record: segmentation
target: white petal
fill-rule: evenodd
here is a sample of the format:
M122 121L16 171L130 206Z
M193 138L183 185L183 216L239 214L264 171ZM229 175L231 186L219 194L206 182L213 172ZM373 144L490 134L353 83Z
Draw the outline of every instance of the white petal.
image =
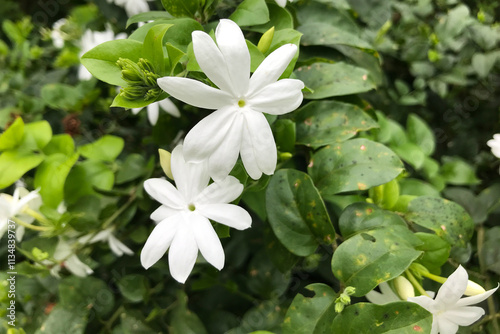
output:
M476 304L485 300L495 292L496 292L500 285L495 288L489 290L481 294L473 296L462 298L456 303L456 306L463 306L472 305Z
M442 313L440 317L444 317L449 321L461 326L469 326L475 322L485 314L485 310L480 307L462 307L455 309L445 311L447 312Z
M93 271L89 266L84 263L75 255L71 255L64 263L65 267L72 273L77 276L81 277L85 277L93 273Z
M275 0L276 2L279 6L284 8L285 6L286 8L287 0Z
M292 111L298 108L302 102L303 98L303 94L301 90L305 87L302 81L294 79L284 79L267 86L256 93L248 101L249 107L253 110L275 115L281 115Z
M183 146L183 151L186 161L198 162L207 159L221 143L228 132L236 114L233 107L227 107L215 111L203 119L189 131L185 138Z
M372 303L381 305L401 300L386 282L381 282L379 286L381 293L378 292L373 290L368 293L368 294L364 296Z
M111 247L112 252L116 254L118 256L122 256L124 253L128 255L132 255L134 252L130 249L113 235L110 235L108 242L110 249Z
M148 119L151 125L154 126L157 122L159 115L159 103L157 102L156 102L149 104L147 107L147 113Z
M173 77L165 77L157 79L158 86L169 94L177 99L194 106L209 109L218 109L228 105L234 103L235 98L223 91L209 86L199 81L187 78Z
M196 207L196 211L198 211L204 216L219 223L220 223L239 230L243 230L249 228L251 225L252 221L251 217L247 211L240 207L236 205L230 204L204 204Z
M242 143L240 149L240 153L243 164L247 172L251 178L257 180L262 176L262 172L258 165L255 151L253 146L252 139L250 132L247 125L243 126Z
M181 116L180 112L177 106L168 98L165 99L158 102L162 109L172 116L177 118Z
M455 334L458 330L458 325L441 316L439 316L437 320L438 333L442 334ZM434 322L437 319L433 319L433 328L434 326Z
M217 181L211 184L200 193L195 199L195 205L210 204L215 204L228 203L233 201L240 196L243 191L244 187L239 181L239 180L232 176L228 176L228 177L221 181Z
M14 192L15 195L17 191L19 196L23 196L18 201L17 200L13 209L14 213L14 215L20 212L29 202L33 200L38 199L40 200L40 195L38 194L38 190L33 191L26 194L27 190L23 188L17 188ZM41 201L37 202L41 204ZM14 198L17 196L13 196Z
M162 204L168 207L178 209L183 209L186 204L182 194L169 182L163 179L157 178L153 178L145 181L144 184L144 188L149 195Z
M251 78L248 92L249 96L260 90L266 86L277 81L292 60L297 51L297 46L293 44L286 44L275 50L267 57L266 57L253 74Z
M134 115L136 115L144 108L140 107L142 108L132 108L131 110Z
M412 302L418 304L425 309L432 313L435 311L436 307L436 301L426 296L419 296L415 297L411 297L407 299L407 301Z
M189 221L189 215L185 215L181 214L183 220L173 241L172 242L169 252L169 266L172 277L181 283L184 283L191 272L195 264L198 252L198 248L193 234L191 221Z
M162 205L156 209L150 216L150 218L154 221L158 222L164 220L164 219L179 213L182 210L172 208Z
M225 137L209 158L209 173L212 178L217 181L221 181L227 177L235 165L238 158L241 145L241 139L244 119L242 114L238 113L234 118L229 130Z
M190 217L193 228L194 236L198 247L205 260L219 270L223 269L225 258L225 254L218 236L208 219L193 212Z
M221 19L217 27L215 34L216 36L217 44L225 60L231 80L233 89L237 97L241 97L248 92L250 73L250 54L243 34L239 26L233 21L226 19Z
M111 233L112 232L108 229L107 229L99 232L89 240L90 243L94 243L106 240L110 237ZM80 241L83 237L79 239Z
M439 290L435 299L437 303L444 305L446 309L448 306L453 305L457 303L464 293L466 289L468 281L468 275L465 269L460 265L448 278L443 284Z
M182 217L182 213L165 219L154 228L147 240L141 252L141 263L144 268L147 269L156 263L165 253L170 246L178 230L179 224L183 224Z
M193 45L193 49L197 61L200 67L210 80L218 87L222 90L232 95L235 95L227 66L226 60L218 47L210 36L204 32L199 31L195 31L192 33Z
M276 167L277 159L277 149L271 129L267 120L263 114L258 112L246 112L245 114L246 122L251 138L252 145L254 149L257 164L262 172L269 175L273 174Z
M172 174L178 190L182 193L186 201L191 202L193 198L206 188L209 182L210 178L206 161L186 163L183 154L183 145L179 145L172 151L171 163Z

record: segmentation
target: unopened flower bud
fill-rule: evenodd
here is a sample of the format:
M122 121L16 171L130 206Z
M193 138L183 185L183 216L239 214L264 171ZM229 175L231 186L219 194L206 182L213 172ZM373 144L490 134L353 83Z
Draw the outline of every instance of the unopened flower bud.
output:
M271 45L272 40L274 36L274 32L275 30L274 26L264 33L258 43L257 47L263 54L267 52L269 49Z
M480 285L472 281L468 280L467 288L466 289L464 293L464 295L468 296L472 296L481 294L485 292L485 289Z
M171 165L171 153L165 150L161 149L159 149L160 164L166 176L173 180L174 179L172 174Z
M335 312L337 313L341 313L343 310L345 306L344 304L340 303L336 303L335 306Z
M354 294L356 292L356 288L351 286L349 286L344 289L344 293L349 296Z
M137 64L142 71L147 72L155 73L156 72L153 65L149 60L142 58L140 58Z
M140 87L130 86L132 87L126 87L121 89L120 91L120 95L121 95L125 98L131 100L135 100L144 98L145 94L144 88Z
M403 276L398 276L394 281L394 286L399 296L402 300L407 300L407 298L411 297L415 297L414 287L413 286L410 281Z

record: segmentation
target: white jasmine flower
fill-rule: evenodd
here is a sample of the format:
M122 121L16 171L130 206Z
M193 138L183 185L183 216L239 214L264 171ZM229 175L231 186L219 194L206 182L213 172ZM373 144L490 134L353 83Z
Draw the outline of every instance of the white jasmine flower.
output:
M439 290L435 299L430 298L426 296L420 296L409 298L407 300L418 304L433 314L433 320L431 334L455 334L458 330L459 326L469 326L478 320L485 312L482 308L470 305L476 304L486 299L496 291L498 287L470 297L461 298L468 286L468 275L465 269L460 265L455 272L449 277Z
M64 266L73 274L80 277L85 277L93 273L93 270L79 259L76 254L74 254L71 246L68 242L61 238L60 238L56 248L53 256L55 260L59 261L63 261ZM60 264L56 264L50 271L52 275L59 278L59 273L62 267ZM52 261L45 260L41 263L48 264L52 264Z
M4 193L0 194L0 239L7 230L8 220L16 217L20 219L24 222L30 224L34 221L34 218L22 212L28 208L34 210L38 210L42 203L41 198L37 190L30 192L26 189L22 187L16 187L12 196ZM22 239L25 227L21 226L16 226L16 237L19 242Z
M275 0L275 1L279 6L284 8L284 6L285 8L288 0Z
M154 126L156 124L159 117L159 111L160 107L169 114L175 117L180 117L180 112L176 105L168 98L163 100L149 104L147 107L147 113L150 124ZM133 108L132 111L133 114L136 114L144 108Z
M113 253L119 257L123 255L123 254L132 255L133 251L131 250L124 244L113 235L114 228L110 228L103 230L94 235L93 234L89 234L79 238L79 242L84 244L89 243L104 242L108 242L108 244Z
M374 290L368 292L364 297L369 301L374 304L382 305L402 300L399 297L392 289L387 282L383 282L379 284L380 293Z
M487 141L487 145L490 147L493 154L494 155L498 158L500 158L500 134L494 134L493 137L494 138Z
M65 40L64 37L65 33L61 30L62 26L66 24L67 23L67 19L66 18L62 18L55 22L53 25L51 33L51 38L55 47L60 49L63 48Z
M105 31L94 31L87 29L82 36L80 44L80 52L79 57L81 58L82 55L93 48L102 43L116 39L124 39L127 37L125 33L121 33L115 36L113 31L112 31L111 27L107 26ZM78 76L80 80L90 80L92 77L91 73L81 64L79 68Z
M146 0L108 0L108 4L113 2L118 6L124 8L128 16L129 17L142 13L147 12L150 10L148 4Z
M166 180L158 178L146 180L143 186L149 195L162 204L159 208L152 213L151 217L157 224L146 242L141 254L141 263L147 269L159 260L169 248L169 266L172 277L181 283L185 282L195 264L199 250L207 262L220 270L224 267L225 256L221 243L209 219L240 230L250 227L251 223L251 218L247 211L236 205L228 204L239 196L243 190L243 186L236 178L229 176L221 182L215 182L209 185L209 178L207 162L195 163L186 163L183 154L183 149L180 144L173 150L171 158L171 170L176 183L176 187Z
M301 90L305 87L302 81L293 79L284 79L277 81L296 53L298 48L293 43L281 46L266 58L250 78L250 55L241 29L232 20L222 19L217 27L215 33L217 45L208 34L197 30L192 33L194 54L200 67L208 77L219 89L214 88L192 79L176 77L164 77L157 80L159 86L175 98L197 107L217 110L198 123L187 135L184 142L184 155L187 161L198 162L208 159L209 173L216 180L223 180L235 165L239 154L248 173L254 179L258 179L264 173L270 175L275 171L277 159L277 150L271 129L263 113L279 115L293 111L301 104L303 97Z

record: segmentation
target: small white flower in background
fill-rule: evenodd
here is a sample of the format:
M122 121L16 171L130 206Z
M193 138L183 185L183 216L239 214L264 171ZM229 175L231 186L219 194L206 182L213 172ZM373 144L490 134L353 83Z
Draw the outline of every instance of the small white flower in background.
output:
M369 292L364 297L369 301L374 304L382 305L398 301L401 301L401 299L392 289L387 282L383 282L378 285L380 290L380 292L373 290Z
M63 261L63 265L73 274L80 277L85 277L93 273L93 270L79 259L76 254L73 253L73 250L70 244L62 238L59 238L59 241L57 245L53 256L55 260L59 261ZM56 264L50 271L52 275L59 278L59 273L62 268L61 264ZM53 264L53 261L45 260L41 262L47 265Z
M22 212L27 208L34 210L38 210L42 203L41 198L37 190L29 192L28 190L23 187L17 187L12 196L4 193L0 194L0 239L7 230L8 220L16 217L26 223L31 224L34 220L34 218ZM16 237L18 241L22 240L25 228L22 226L17 226L16 231Z
M288 0L275 0L276 2L279 6L284 8L285 7L286 7Z
M113 3L118 6L124 8L128 16L129 17L142 13L147 12L150 10L149 6L146 0L108 0L108 3Z
M461 298L464 294L469 284L467 271L460 265L455 272L449 276L449 277L439 290L435 299L430 298L426 296L420 296L408 298L408 301L415 302L433 314L433 320L431 334L455 334L458 330L459 326L469 326L478 320L485 312L481 307L471 306L480 302L486 299L496 291L498 287L470 297Z
M53 25L51 33L51 38L55 47L60 49L63 48L65 40L64 37L65 33L61 30L61 27L67 23L67 19L66 18L62 18L55 22Z
M152 103L147 106L147 113L150 124L154 126L156 124L159 117L159 111L160 107L169 114L175 117L180 117L180 112L177 107L170 99L166 98L166 99L156 102ZM133 108L131 112L135 115L139 113L143 108Z
M80 43L80 52L79 57L81 58L82 55L96 46L105 42L117 39L126 39L127 37L126 33L121 33L115 36L114 32L112 31L111 27L107 26L105 31L94 31L87 29L82 36ZM92 74L82 65L80 65L78 73L79 80L89 80L92 78Z
M500 134L494 134L493 137L494 138L487 141L487 145L490 147L493 154L494 155L498 158L500 158Z
M113 235L114 228L110 228L103 230L94 235L95 234L89 234L79 238L78 241L83 244L89 243L104 242L108 242L108 244L113 253L119 257L125 254L129 255L133 255L133 251L131 250L124 244Z
M199 250L208 263L220 270L224 267L225 256L221 243L209 219L236 229L242 230L251 227L251 218L247 211L237 205L227 204L239 197L243 190L243 186L236 178L229 176L221 182L215 182L209 185L209 178L207 162L197 163L186 163L183 156L183 149L180 144L173 151L171 157L171 170L175 181L176 187L166 180L158 178L146 180L143 186L149 195L162 204L159 208L152 213L151 217L157 224L146 242L141 254L141 263L147 269L157 262L170 247L168 257L171 276L179 282L184 283L192 270L196 261Z
M277 153L276 146L270 126L263 113L281 115L295 110L302 103L304 83L295 79L284 79L277 81L297 52L297 46L293 44L281 46L266 58L250 78L250 54L242 32L238 25L231 20L223 19L218 25L215 33L217 45L208 34L197 30L192 33L194 53L199 66L207 76L219 89L214 88L196 80L178 77L164 77L157 80L159 87L174 97L196 107L216 110L197 124L187 135L184 142L184 156L188 162L198 162L208 159L209 173L214 180L222 180L227 176L234 166L240 154L246 170L253 179L258 179L263 174L273 174L277 164Z

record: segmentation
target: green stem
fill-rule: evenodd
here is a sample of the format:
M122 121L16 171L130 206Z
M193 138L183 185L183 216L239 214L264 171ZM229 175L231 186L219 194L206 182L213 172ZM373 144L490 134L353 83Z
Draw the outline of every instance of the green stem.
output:
M437 282L442 284L446 282L447 278L446 278L432 274L428 272L421 272L420 274L423 276L433 280Z
M135 187L132 193L126 203L121 206L117 211L104 222L102 227L103 229L107 228L110 224L112 224L114 220L120 216L128 207L132 204L136 197L135 192Z
M430 297L418 281L409 270L406 270L405 272L409 280L412 284L421 294L430 298Z
M50 221L45 217L38 212L32 209L28 208L27 208L23 210L23 212L34 218L38 221L44 225L52 225L51 221Z
M17 224L29 229L40 231L44 232L49 230L49 228L41 226L33 225L27 223L17 218L13 218L14 222Z

